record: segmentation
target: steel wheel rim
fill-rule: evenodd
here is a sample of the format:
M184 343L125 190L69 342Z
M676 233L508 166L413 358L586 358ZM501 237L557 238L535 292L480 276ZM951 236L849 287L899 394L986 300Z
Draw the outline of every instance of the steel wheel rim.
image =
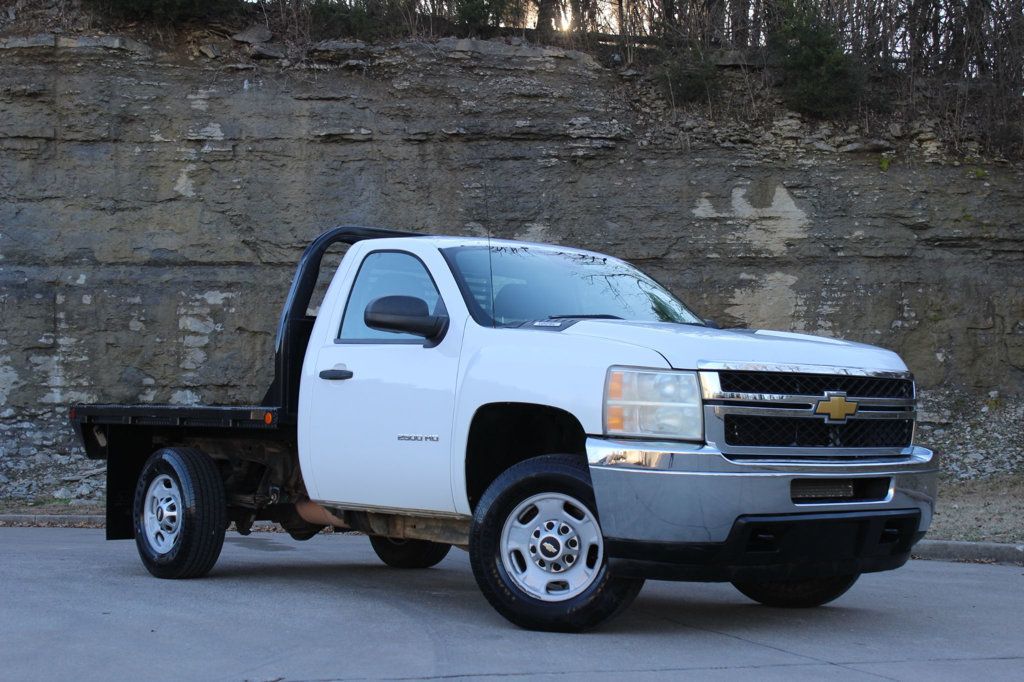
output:
M150 547L159 555L166 554L172 550L181 533L183 522L180 490L177 483L169 475L161 474L150 483L144 499L143 517L145 537Z
M506 519L500 538L500 552L502 564L514 584L527 595L546 602L557 602L572 599L587 590L596 580L603 562L603 537L595 516L586 505L571 496L560 493L549 492L531 496L516 506Z

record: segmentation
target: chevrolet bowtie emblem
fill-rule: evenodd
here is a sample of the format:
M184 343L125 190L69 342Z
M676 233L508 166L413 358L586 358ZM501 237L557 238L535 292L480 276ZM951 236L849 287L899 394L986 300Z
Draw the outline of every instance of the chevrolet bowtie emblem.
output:
M845 393L837 392L826 392L825 397L817 402L814 410L815 414L825 416L825 423L845 423L848 418L856 414L858 403L854 401L847 400Z

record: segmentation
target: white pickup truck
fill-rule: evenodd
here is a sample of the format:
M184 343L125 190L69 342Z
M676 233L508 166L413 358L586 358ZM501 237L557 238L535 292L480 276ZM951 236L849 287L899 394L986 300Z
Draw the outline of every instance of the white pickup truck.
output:
M275 380L260 404L238 406L74 405L69 415L89 457L107 460L107 538L134 538L146 569L159 578L201 577L214 567L228 526L248 535L254 520L275 520L296 539L309 539L328 526L365 532L386 565L424 569L441 561L453 545L468 551L474 577L486 598L507 620L530 629L576 631L595 626L630 604L646 579L729 581L755 601L778 607L813 607L840 597L862 573L899 568L929 526L934 508L937 462L931 451L913 444L916 386L898 355L872 346L793 333L714 328L652 279L620 259L566 247L466 237L438 237L369 228L340 227L324 233L307 248L299 264L277 331ZM324 253L335 243L350 245L315 315L309 309Z

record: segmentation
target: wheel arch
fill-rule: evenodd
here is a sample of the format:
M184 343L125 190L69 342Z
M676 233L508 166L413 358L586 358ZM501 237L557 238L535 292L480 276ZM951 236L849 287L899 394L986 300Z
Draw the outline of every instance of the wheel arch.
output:
M474 413L468 433L464 465L465 487L470 509L474 509L486 489L499 475L510 467L529 458L551 454L578 455L582 460L586 458L586 433L579 419L567 410L549 405L523 402L498 402L481 405Z

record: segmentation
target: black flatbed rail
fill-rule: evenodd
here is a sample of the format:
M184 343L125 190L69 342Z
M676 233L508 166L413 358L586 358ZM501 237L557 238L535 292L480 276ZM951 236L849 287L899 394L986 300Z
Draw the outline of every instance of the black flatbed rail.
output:
M159 404L148 405L104 404L75 405L71 410L69 416L77 430L90 425L155 426L273 430L294 425L294 419L282 418L280 408L254 405L228 406L198 406Z

